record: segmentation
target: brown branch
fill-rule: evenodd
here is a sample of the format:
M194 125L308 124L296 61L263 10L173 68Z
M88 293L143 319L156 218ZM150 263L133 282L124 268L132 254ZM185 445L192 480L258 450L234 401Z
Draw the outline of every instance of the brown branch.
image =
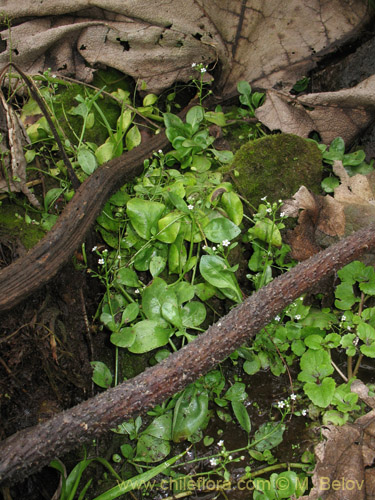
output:
M159 364L132 379L56 416L49 421L19 432L0 443L0 481L18 481L35 472L54 458L106 432L120 423L148 410L180 390L213 368L269 322L289 304L308 290L326 276L356 258L370 247L375 246L375 224L356 233L298 265L254 294L211 327L197 339Z
M121 187L124 183L129 181L142 172L144 159L151 155L153 151L166 148L170 144L163 132L130 151L102 165L81 185L61 215L58 221L45 237L32 248L25 256L18 259L0 272L0 312L15 306L33 292L49 281L58 271L82 242L87 232L95 220L109 196Z

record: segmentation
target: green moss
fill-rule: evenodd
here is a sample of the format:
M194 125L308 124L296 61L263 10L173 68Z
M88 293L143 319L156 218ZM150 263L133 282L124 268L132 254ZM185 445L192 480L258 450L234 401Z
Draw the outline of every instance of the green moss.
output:
M80 84L70 84L65 86L61 85L53 102L53 111L59 124L71 142L76 143L76 139L74 134L79 137L81 133L83 122L83 118L69 113L71 109L79 104L75 97L80 94L83 98L89 94L93 96L98 91ZM107 94L120 89L132 92L134 85L129 77L115 70L110 69L106 70L100 70L95 73L93 84L99 90L103 89ZM104 143L108 136L108 131L100 115L96 109L92 107L95 119L94 124L91 128L86 128L85 133L85 141L91 142L100 145ZM104 114L112 130L116 130L116 123L121 111L121 107L119 103L109 97L102 95L96 101Z
M38 225L31 223L26 223L24 218L25 214L25 210L21 207L14 205L9 205L5 204L0 206L0 233L9 237L10 239L18 237L22 244L27 250L33 247L45 235L45 231Z
M319 190L322 172L322 158L319 149L315 143L292 134L278 134L269 136L249 142L241 147L235 155L229 171L234 182L240 192L254 207L258 207L262 197L267 196L267 200L271 202L281 199L289 198L303 185L315 192ZM239 173L234 174L234 170Z
M120 364L122 372L122 375L128 379L130 379L136 376L141 373L149 366L149 362L150 354L146 353L141 355L135 355L125 351L126 352L121 352Z

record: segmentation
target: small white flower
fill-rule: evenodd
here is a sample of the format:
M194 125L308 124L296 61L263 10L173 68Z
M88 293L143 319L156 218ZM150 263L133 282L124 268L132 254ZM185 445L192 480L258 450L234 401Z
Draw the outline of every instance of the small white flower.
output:
M285 404L285 402L283 401L279 401L277 404L278 408L284 408Z
M347 330L350 331L351 331L351 327L349 326L347 326Z
M213 251L216 251L216 247L214 245L212 248Z
M224 445L224 441L222 440L221 440L217 443L219 447L222 447Z
M271 213L272 211L272 209L271 208L267 208L266 211L267 213Z
M98 264L103 265L104 264L104 260L105 259L101 258L99 259L98 260Z
M103 255L104 254L108 253L108 249L104 249L103 251Z
M282 200L280 199L279 198L278 203L282 203Z
M285 217L286 217L286 216L285 212L281 212L280 215L280 217L283 217L281 218Z
M346 321L346 317L344 314L341 318L342 321Z
M290 396L293 401L294 401L298 398L297 397L294 393L292 394L290 395L292 396Z
M205 245L201 248L205 251L207 251L209 247L206 245Z
M280 317L278 314L277 316L275 316L274 320L278 322L279 322L281 318Z
M158 152L160 154L162 154L163 153L162 149L159 149Z
M212 458L211 460L210 458L210 463L212 466L216 466L218 464L218 460L216 458Z
M140 293L139 289L136 289L135 292L137 294L139 294Z
M306 416L307 414L307 410L305 409L303 409L301 413L302 413L303 416Z
M56 74L52 74L52 78L56 78Z
M261 201L265 201L267 198L267 196L265 196L261 198Z
M228 458L230 459L228 460L233 460L233 456L231 455L230 454Z
M204 73L208 70L206 68L202 67L200 70L201 73Z
M189 204L187 208L190 210L193 210L194 209L194 205L190 204Z
M357 346L359 341L359 337L356 337L353 341L353 345L356 346Z
M295 315L295 319L298 320L302 319L301 318L301 316L302 315L299 314Z
M225 247L226 247L230 245L230 241L226 239L222 241L222 245Z
M218 322L217 325L219 328L221 326L221 322Z
M92 252L95 252L97 250L97 246L95 246L92 248Z
M192 65L192 68L196 67L196 63L192 63L191 67Z
M243 460L241 461L245 460L245 456L242 455L240 458L240 460Z

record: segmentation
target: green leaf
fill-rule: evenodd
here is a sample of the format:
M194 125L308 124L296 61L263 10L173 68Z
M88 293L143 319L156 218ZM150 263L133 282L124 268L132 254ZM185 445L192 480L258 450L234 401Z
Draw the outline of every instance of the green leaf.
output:
M330 193L334 192L334 189L338 187L340 183L339 179L335 177L326 177L321 183L321 185L323 189L326 193Z
M313 326L322 329L326 329L330 328L332 324L336 324L338 321L335 314L320 309L310 308L307 315L302 320L301 318L300 324L307 326Z
M158 100L158 96L154 94L149 94L145 96L143 100L143 106L150 106L154 105L157 101Z
M252 375L256 373L260 370L261 366L261 364L260 360L258 356L254 355L252 360L246 360L243 365L244 372L248 374L248 375Z
M293 471L286 471L279 474L271 474L270 481L273 488L277 495L275 498L282 499L289 499L295 494L298 483L298 479L297 474Z
M77 154L77 160L79 164L82 169L87 175L91 175L95 170L98 166L97 160L93 152L91 151L87 148L80 148Z
M180 211L186 214L189 214L190 212L185 201L176 193L172 191L169 191L168 194L170 200L175 207Z
M249 416L247 412L246 408L242 402L238 401L232 401L231 403L233 411L237 419L237 420L243 429L249 434L251 430L251 424Z
M181 305L186 302L192 300L195 294L195 287L191 284L185 281L181 281L176 284L174 284L170 287L177 296L178 301L179 305Z
M138 438L137 445L137 452L134 461L141 461L147 463L151 463L158 462L164 459L170 453L171 447L169 441L151 436L147 434L143 434Z
M256 238L271 244L274 246L279 247L282 245L282 240L280 232L275 223L269 219L266 219L256 222L255 226L254 226L247 231L254 238Z
M156 229L157 223L161 216L165 208L164 204L157 202L150 201L137 198L131 198L127 204L127 214L136 232L144 239L149 240L151 236L152 227Z
M208 412L208 392L205 390L200 390L193 384L186 388L178 399L175 406L173 418L172 436L174 442L180 442L189 438L202 427L207 418Z
M132 112L130 109L126 109L118 119L117 124L118 129L121 133L125 133L126 131L129 127L132 122Z
M334 380L330 377L327 377L322 380L320 384L308 382L303 386L304 391L309 398L315 405L320 407L325 408L331 404L335 390L336 384Z
M233 160L234 156L232 152L233 151L225 150L220 150L212 149L209 151L212 151L215 157L219 162L224 163L224 164L229 163Z
M342 282L336 287L335 294L336 298L335 302L335 306L339 309L343 310L347 310L351 309L354 304L360 300L359 297L354 296L353 286L348 282Z
M323 418L323 425L327 425L332 424L337 426L341 426L347 423L349 417L349 413L344 413L344 414L336 410L329 410L324 413Z
M219 126L219 127L223 127L226 125L226 121L225 114L221 111L209 111L204 113L205 118L208 122L213 123Z
M245 383L235 382L227 391L224 396L224 398L232 402L235 401L243 401L247 399L247 394L245 390Z
M46 194L44 200L44 207L46 212L48 212L49 208L51 207L64 191L64 189L62 188L51 188Z
M243 206L241 200L237 194L232 191L224 192L221 198L221 203L232 222L238 226L241 224L243 217Z
M103 362L99 361L93 361L90 363L93 368L92 380L100 387L107 389L111 386L112 382L112 376L110 371L108 367Z
M261 425L259 429L255 433L251 444L255 444L255 449L262 452L266 450L269 450L277 446L282 442L283 438L283 434L285 430L285 425L275 422L268 422Z
M150 261L149 269L151 274L153 278L157 277L165 268L166 267L167 259L164 257L160 255L153 255Z
M136 288L139 286L139 280L136 272L132 269L123 267L117 273L116 277L116 281L120 284Z
M237 89L240 94L239 99L241 103L242 104L247 106L252 110L254 109L253 108L251 100L251 88L250 84L246 81L241 81L237 83Z
M224 260L220 257L212 255L203 255L200 260L200 273L206 281L217 288L228 297L237 302L241 302L242 300L241 294L235 277L233 273L227 269L227 266Z
M332 374L334 370L331 364L330 356L326 351L322 350L314 350L308 349L302 356L300 361L300 365L302 372L298 376L299 380L315 382L315 380L322 379L328 375ZM304 373L305 378L300 378L302 373ZM308 376L308 379L305 377Z
M191 163L190 167L192 171L195 171L200 173L207 172L211 167L211 162L207 157L199 155L193 155L192 163Z
M163 293L167 290L167 285L165 281L157 277L153 281L148 287L146 287L142 295L142 309L144 313L148 319L157 319L157 320L161 318L161 308L162 304L160 298Z
M112 141L108 141L103 144L96 149L95 154L97 160L99 164L100 166L115 157L115 146L113 142Z
M189 302L182 308L181 313L182 324L187 328L196 327L200 325L205 320L206 316L206 308L202 303L195 301Z
M169 244L174 242L180 230L181 222L180 223L181 215L177 212L169 212L167 215L158 221L158 232L156 236L157 239L164 242Z
M164 319L165 319L180 329L182 326L182 322L180 312L180 308L178 303L177 296L172 290L168 289L161 294L160 298L161 308L161 312Z
M200 283L196 285L195 286L195 293L200 300L204 302L205 301L206 301L215 295L217 291L216 287L212 286L210 283L206 282L202 283Z
M126 307L122 315L122 324L130 323L135 320L139 313L139 307L138 303L134 302L133 302L126 306Z
M130 352L139 354L144 353L163 346L168 343L169 338L172 332L168 327L168 329L162 326L156 320L144 320L135 324L131 329L134 330L135 335L135 339L130 348L129 349Z
M366 153L362 150L358 150L358 151L351 153L345 154L343 158L343 165L344 167L349 166L356 166L360 165L365 161L366 157Z
M373 344L369 346L365 345L362 345L360 348L361 353L370 358L375 358L375 344Z
M151 423L141 434L146 434L160 439L167 440L167 441L172 439L172 412L168 412L154 419Z
M127 348L133 345L135 338L136 333L134 328L132 327L126 327L122 328L117 332L112 333L110 339L111 343L119 347L123 348Z
M137 126L135 124L128 132L126 135L125 141L127 150L130 151L141 143L141 135L139 130Z
M229 240L230 241L234 239L239 235L241 231L239 227L230 220L224 217L220 217L213 219L205 226L204 231L207 239L215 243L220 243L225 240Z
M194 106L187 112L186 117L186 123L190 124L194 133L198 130L199 126L199 124L203 121L204 117L204 108L201 106Z

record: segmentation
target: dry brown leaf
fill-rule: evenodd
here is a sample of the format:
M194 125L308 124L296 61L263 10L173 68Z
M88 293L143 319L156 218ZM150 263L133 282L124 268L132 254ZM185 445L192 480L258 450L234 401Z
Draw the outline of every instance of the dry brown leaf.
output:
M10 105L8 105L2 92L0 90L0 107L2 118L1 126L3 134L1 143L2 157L2 164L3 168L0 172L0 192L23 192L33 206L40 208L39 202L35 196L29 189L26 184L26 161L23 150L24 145L30 142L21 122L19 118Z
M357 419L355 423L338 427L331 425L325 426L322 430L322 434L326 439L315 447L316 465L312 481L314 486L309 495L303 496L300 500L350 500L373 499L375 495L374 491L375 481L375 410L371 410L369 413ZM355 380L351 387L352 392L356 392L363 401L373 407L375 406L375 399L368 396L368 389L361 381Z
M357 229L369 225L375 218L375 171L365 175L357 174L353 177L349 177L341 162L335 161L333 167L333 171L340 179L341 183L334 191L334 199L342 206L345 216L345 231L344 235L348 235Z
M292 199L285 201L281 209L285 214L291 217L298 217L298 224L293 231L287 231L286 240L291 247L291 256L299 261L305 260L322 249L317 240L317 230L333 237L343 235L345 228L345 217L342 205L333 198L329 196L321 196L315 195L308 190L305 186L301 186Z
M13 62L29 73L42 72L51 67L52 71L90 81L93 67L104 65L115 68L135 78L146 82L150 91L160 91L176 81L187 81L196 75L191 66L192 62L217 64L220 69L218 88L225 93L232 91L239 80L244 79L260 87L268 88L281 81L286 85L291 85L313 68L322 57L342 44L362 28L369 19L367 0L332 0L328 3L317 0L246 0L187 0L178 3L178 8L169 0L95 0L46 0L42 2L2 0L1 11L12 19L11 44L7 28L1 32L1 39L7 46L0 55L0 63L7 64L11 45Z
M349 177L341 161L335 161L333 165L333 171L342 183L334 190L334 196L318 196L311 193L305 186L301 186L291 199L285 201L281 209L285 214L291 217L298 217L298 224L293 231L288 231L286 238L292 249L292 257L298 260L305 260L328 244L332 243L332 240L327 240L326 236L336 238L340 238L368 225L375 220L375 171L365 175L359 174Z
M265 103L256 110L256 115L259 120L272 130L280 130L284 132L296 134L306 138L314 131L318 132L325 144L331 143L333 139L339 136L343 138L346 143L350 143L356 135L368 126L373 119L375 106L375 74L353 88L341 90L336 92L327 92L307 95L299 97L294 97L287 93L274 90L267 91L267 97Z

